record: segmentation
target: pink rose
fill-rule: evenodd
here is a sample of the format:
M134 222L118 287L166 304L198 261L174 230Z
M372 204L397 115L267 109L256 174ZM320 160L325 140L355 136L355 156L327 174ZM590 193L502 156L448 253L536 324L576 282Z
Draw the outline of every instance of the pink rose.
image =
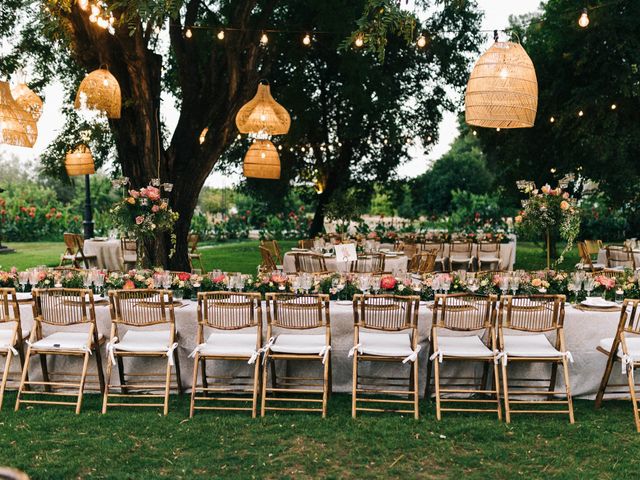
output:
M565 199L569 199L569 195L570 196L568 192L564 192L562 196Z
M212 282L215 283L223 283L225 279L225 275L223 274L220 275L216 277L212 278Z
M153 213L157 213L160 209L161 208L157 205L153 205L151 209Z
M138 191L132 189L130 190L129 191L129 195L134 198L139 198L140 194Z
M139 225L143 223L144 221L144 217L140 215L141 216L137 216L135 219L136 224Z
M390 276L392 275L388 275L383 277L382 277L380 282L381 288L382 288L386 290L391 290L395 287L397 282L395 278L396 277Z
M541 188L542 193L547 194L549 194L551 192L551 188L550 185L546 184Z
M156 201L160 199L160 191L157 187L149 186L146 188L141 189L141 194L146 197L150 200L152 201Z
M560 204L560 208L563 210L568 210L570 206L568 202L565 200L563 200Z

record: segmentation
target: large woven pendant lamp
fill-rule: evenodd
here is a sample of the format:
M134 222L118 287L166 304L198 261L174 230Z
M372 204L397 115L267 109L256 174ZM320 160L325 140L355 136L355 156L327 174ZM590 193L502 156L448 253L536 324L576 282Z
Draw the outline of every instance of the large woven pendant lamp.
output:
M276 102L271 95L269 83L263 80L259 83L256 95L237 112L236 119L236 125L240 133L257 133L262 132L268 135L279 135L288 133L290 126L290 116L286 109Z
M496 41L477 61L470 75L465 96L465 116L467 124L490 128L524 128L533 127L537 109L538 97L537 79L532 61L519 43L507 42L497 42L497 31L495 35Z
M254 141L244 158L243 169L244 176L249 178L276 179L280 179L280 159L276 148L270 140L259 139Z
M84 144L79 144L74 150L67 153L65 159L65 166L68 176L90 175L95 173L95 166L92 154L89 148Z
M19 83L10 89L15 102L33 118L37 122L41 116L43 103L40 97L35 93L24 83Z
M37 139L37 126L35 120L15 102L11 93L10 87L8 83L4 81L0 81L0 144L4 144L30 148L34 145Z
M82 81L78 89L74 105L75 109L85 108L102 111L106 114L107 118L116 119L120 119L121 109L121 94L120 87L116 79L108 70L100 68L88 74Z

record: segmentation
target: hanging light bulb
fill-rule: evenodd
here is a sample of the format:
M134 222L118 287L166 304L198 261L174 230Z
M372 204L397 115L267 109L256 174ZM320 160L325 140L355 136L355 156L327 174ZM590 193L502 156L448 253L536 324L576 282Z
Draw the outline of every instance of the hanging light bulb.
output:
M311 38L308 33L303 37L302 42L305 46L309 46L311 43Z
M477 131L476 130L472 130L474 131L472 132L474 136L477 136Z
M95 5L91 5L91 15L97 17L100 13L100 9L97 5L93 4Z
M89 18L90 22L95 23L96 23L98 19L97 16L93 15L90 15Z
M355 46L359 48L363 46L364 42L363 36L359 34L355 41Z
M267 44L269 40L267 34L265 33L263 33L260 39L260 42L263 46Z
M612 104L611 106L611 110L615 110L617 107L617 105L616 104Z
M581 117L585 114L584 113L581 109L578 113L578 116Z
M192 32L190 28L187 28L186 32L185 33L185 37L188 38L192 38Z
M420 35L417 40L417 45L419 48L423 48L425 47L427 42L425 37L422 35Z
M97 25L101 28L106 29L108 26L109 25L107 20L104 18L103 17L99 17L97 20Z
M555 121L555 119L552 115L550 118L550 123L554 123Z
M225 34L224 30L220 30L217 35L217 37L219 40L223 40L225 36Z
M585 28L589 25L590 21L588 14L587 8L583 8L582 12L579 18L578 23L580 27Z
M86 11L88 7L88 0L78 0L78 5L81 9Z

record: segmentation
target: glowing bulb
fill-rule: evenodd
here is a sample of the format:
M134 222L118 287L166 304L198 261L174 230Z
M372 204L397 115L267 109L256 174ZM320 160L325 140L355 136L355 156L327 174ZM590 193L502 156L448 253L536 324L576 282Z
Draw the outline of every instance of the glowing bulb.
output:
M431 142L432 138L433 137L429 136L427 138L427 142Z
M108 27L108 23L107 20L101 17L97 19L97 25L102 28L104 29Z
M355 46L359 48L363 46L364 42L362 35L360 35L356 38L355 42Z
M188 38L192 38L192 31L188 28L185 33L185 37Z
M263 152L261 152L261 157L262 159L266 158L266 154Z
M96 17L100 14L100 8L96 5L91 5L91 15L92 15Z
M304 152L305 152L305 147L301 147L301 151Z
M501 129L499 127L495 129L497 130L495 131L500 132Z
M88 7L88 0L78 0L78 4L81 9L86 11Z
M309 46L311 43L311 38L307 33L303 38L302 42L305 46Z
M617 107L617 105L616 104L612 104L611 106L611 110L615 110Z
M584 113L581 109L578 113L578 116L581 117L585 114Z
M279 145L278 147L278 151L279 149L280 151L283 149L282 145Z
M589 25L590 21L588 15L587 9L585 8L584 8L579 18L578 23L580 27L585 28Z
M552 115L550 118L550 123L554 123L555 121L555 119Z
M224 30L220 30L217 35L217 37L219 40L223 40L225 36Z
M238 134L236 138L238 140L242 139L241 138L241 134Z
M266 45L268 42L268 36L265 34L267 33L263 33L260 39L260 43L263 45Z
M417 45L419 48L423 48L425 47L427 42L425 37L422 35L420 35L417 40Z
M108 79L105 78L103 81L103 84L105 87L108 86L109 82L108 83Z
M506 79L508 76L508 72L507 68L502 68L500 72L500 76L502 79Z
M91 21L89 22L95 23L97 21L97 17L94 15L90 15L89 20Z
M557 171L555 167L553 167L550 169L550 173L556 173L556 171Z
M294 151L293 147L290 147L289 151L292 152Z
M477 136L477 131L476 130L472 130L474 131L472 132L474 136Z
M202 144L205 142L206 136L208 131L208 127L205 127L202 131L199 137L199 143Z

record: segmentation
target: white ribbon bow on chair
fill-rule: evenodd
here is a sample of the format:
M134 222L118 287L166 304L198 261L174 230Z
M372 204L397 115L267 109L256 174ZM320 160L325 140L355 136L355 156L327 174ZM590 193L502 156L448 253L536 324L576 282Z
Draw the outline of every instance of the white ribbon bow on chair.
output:
M403 359L402 363L405 364L410 361L415 362L421 349L421 345L417 345L416 349L409 355L405 358Z
M328 357L329 353L330 349L331 351L331 347L330 345L328 346L323 346L318 355L323 357L322 364L324 365Z

